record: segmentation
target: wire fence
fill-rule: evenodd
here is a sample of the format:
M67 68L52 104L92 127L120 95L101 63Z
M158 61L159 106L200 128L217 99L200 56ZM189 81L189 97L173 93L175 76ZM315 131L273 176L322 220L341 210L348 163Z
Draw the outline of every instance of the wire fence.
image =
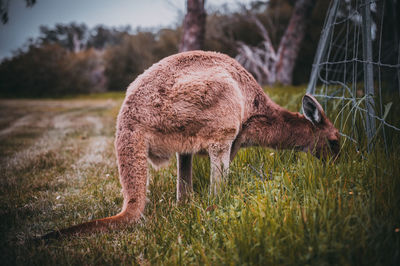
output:
M400 139L400 103L400 52L398 20L398 14L399 7L397 1L391 0L332 0L325 21L315 58L307 92L319 98L325 109L330 106L334 116L343 136L357 145L357 149L365 149L371 151L378 145L384 145L386 152Z

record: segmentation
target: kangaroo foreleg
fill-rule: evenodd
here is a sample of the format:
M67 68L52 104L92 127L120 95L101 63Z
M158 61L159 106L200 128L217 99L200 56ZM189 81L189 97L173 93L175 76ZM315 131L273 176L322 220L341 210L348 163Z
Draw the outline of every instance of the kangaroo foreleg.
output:
M231 144L221 144L217 143L219 144L214 144L210 145L209 150L210 162L211 166L210 183L210 193L215 195L219 192L220 186L224 177L228 175L229 165L230 162Z
M181 154L177 153L177 168L178 172L177 185L177 201L179 201L183 200L189 196L193 189L192 180L192 164L193 154Z

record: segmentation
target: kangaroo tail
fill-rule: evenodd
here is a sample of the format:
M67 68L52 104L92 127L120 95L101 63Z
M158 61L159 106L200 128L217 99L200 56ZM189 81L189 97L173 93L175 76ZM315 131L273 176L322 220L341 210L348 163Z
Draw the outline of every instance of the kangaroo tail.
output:
M126 214L121 212L121 213L114 216L109 217L95 220L76 225L66 228L59 230L53 231L40 237L39 239L42 240L57 239L64 236L68 236L81 234L93 232L98 232L112 230L112 229L120 227L121 225L130 223L135 219L130 219Z
M124 200L122 211L117 215L80 224L67 228L51 232L41 237L40 239L50 239L77 234L104 231L117 228L125 224L133 223L139 220L144 209L146 198L147 170L147 146L143 134L137 131L133 131L122 127L117 132L115 145L118 163L118 167Z

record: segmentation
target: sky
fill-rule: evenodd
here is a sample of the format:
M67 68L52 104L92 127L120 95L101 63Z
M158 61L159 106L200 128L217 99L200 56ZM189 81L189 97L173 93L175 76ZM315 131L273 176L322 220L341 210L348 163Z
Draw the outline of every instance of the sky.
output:
M25 0L10 0L9 5L9 19L8 23L4 25L0 23L0 60L12 56L12 52L23 46L30 37L37 37L39 34L39 25L53 26L57 23L61 23L65 24L73 22L84 23L90 27L100 24L108 26L123 26L130 25L132 29L139 27L145 28L166 27L171 27L179 23L185 8L185 0L37 0L36 4L31 8L26 8ZM233 7L240 3L248 4L252 0L206 0L206 8L217 8L225 3Z

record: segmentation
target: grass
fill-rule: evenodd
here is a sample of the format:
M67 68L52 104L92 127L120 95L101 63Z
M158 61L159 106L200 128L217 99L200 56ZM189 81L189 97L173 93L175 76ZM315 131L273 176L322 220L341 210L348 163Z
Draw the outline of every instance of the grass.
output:
M194 157L194 195L191 202L179 205L175 202L176 163L173 158L169 166L157 172L152 170L146 209L141 223L112 232L94 234L40 243L32 243L28 239L55 229L119 213L122 202L113 146L115 121L123 95L97 95L95 99L83 97L53 100L0 100L0 139L0 257L2 265L26 265L83 264L87 265L116 264L164 264L168 265L189 264L309 264L398 265L400 261L400 173L399 146L394 139L392 149L387 156L379 147L371 154L357 152L351 143L345 142L339 162L325 164L308 154L257 148L241 149L231 166L231 173L220 195L214 198L208 196L209 174L209 162L208 158ZM299 110L303 87L284 90L274 88L268 89L271 99L294 111Z

